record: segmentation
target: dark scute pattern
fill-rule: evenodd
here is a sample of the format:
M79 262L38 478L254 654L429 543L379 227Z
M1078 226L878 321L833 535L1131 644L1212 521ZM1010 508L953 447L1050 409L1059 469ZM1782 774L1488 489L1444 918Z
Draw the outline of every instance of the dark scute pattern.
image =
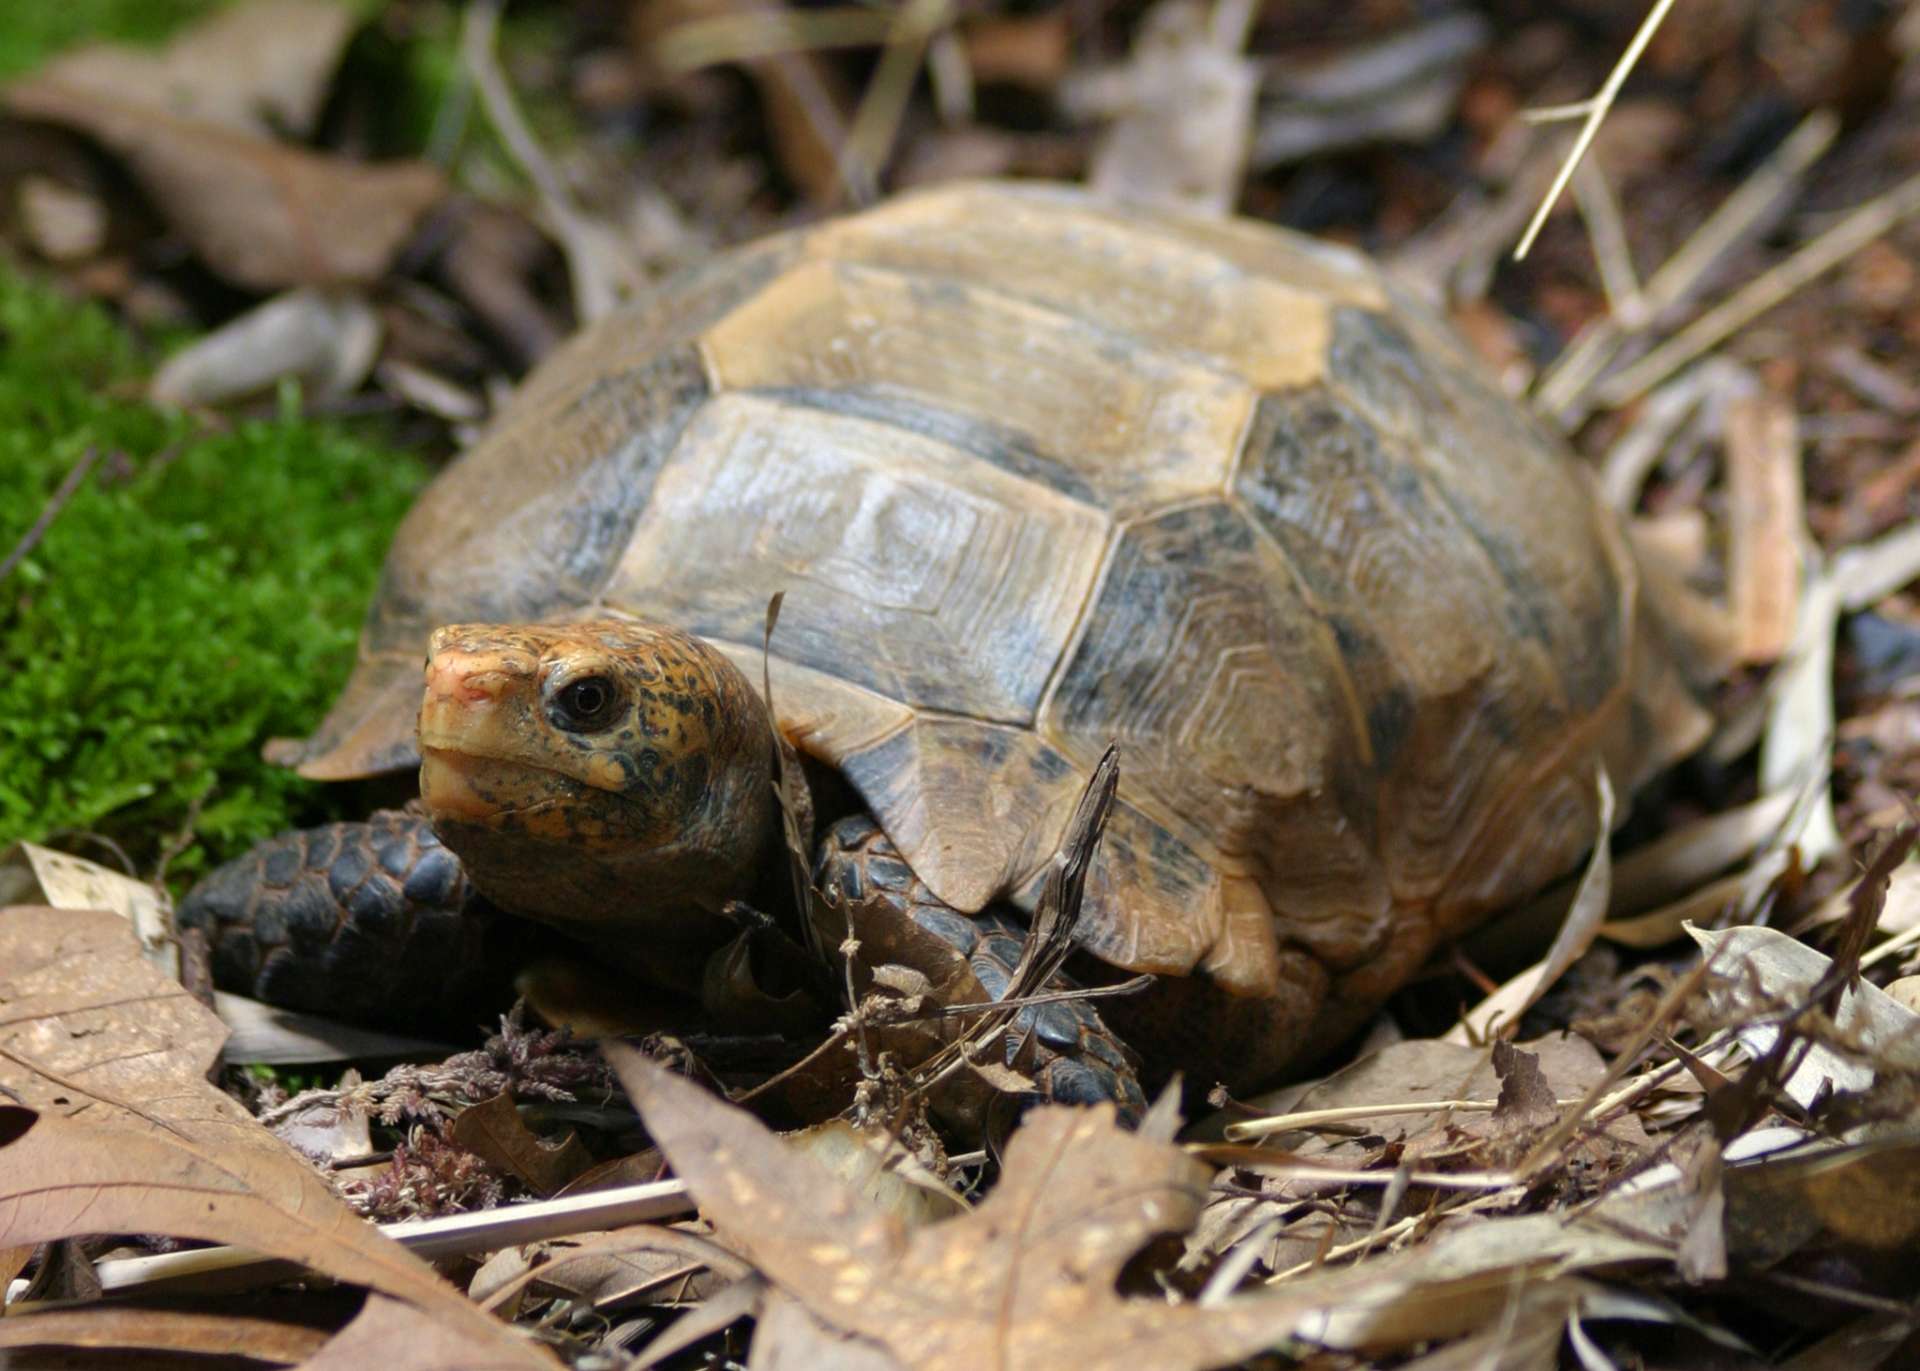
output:
M514 953L496 933L501 922L473 895L457 860L439 842L423 818L383 811L364 823L345 823L283 834L213 872L191 891L178 909L179 925L205 931L212 949L215 981L221 988L284 1007L394 1028L444 1032L449 1023L497 1011L508 1003Z
M490 540L497 551L468 546L449 551L449 566L422 568L403 555L390 558L368 619L366 641L390 650L416 641L423 654L429 629L445 622L538 622L577 608L597 595L625 550L659 471L689 421L711 393L696 350L682 346L613 373L592 376L552 418L553 425L620 433L620 439L581 464L583 469L548 485L538 518L528 518L510 536ZM425 508L444 482L451 493L473 482L456 462L421 502ZM475 454L499 456L491 444ZM574 418L577 410L596 417L592 421ZM522 443L537 443L538 434L528 434Z
M1032 439L1016 430L938 406L926 398L876 385L860 385L832 389L817 387L769 387L756 390L792 404L884 423L951 445L1019 477L1039 483L1086 504L1098 504L1098 494L1074 469L1041 453Z
M1401 319L1349 307L1336 311L1329 366L1336 390L1356 404L1368 423L1438 455L1444 470L1493 479L1431 481L1432 497L1477 544L1498 573L1506 593L1496 607L1514 637L1538 643L1559 667L1567 702L1576 711L1594 710L1618 684L1626 630L1616 598L1604 593L1607 577L1588 577L1584 595L1570 602L1554 597L1554 561L1567 559L1604 567L1606 556L1595 533L1581 549L1565 546L1581 524L1563 511L1587 505L1561 440L1491 385L1451 333L1428 319L1417 343L1406 331L1420 323L1418 304L1401 302ZM1515 518L1535 523L1532 532Z
M893 901L920 926L968 957L971 968L984 989L996 999L1005 992L1025 941L1025 927L1001 907L968 917L940 903L914 875L873 820L863 813L840 820L825 835L815 867L815 881L845 896L878 896ZM1106 1027L1092 1000L1075 1000L1023 1007L1006 1042L1011 1056L1031 1028L1038 1054L1032 1069L1041 1099L1064 1103L1115 1102L1123 1119L1138 1121L1147 1105L1130 1055Z

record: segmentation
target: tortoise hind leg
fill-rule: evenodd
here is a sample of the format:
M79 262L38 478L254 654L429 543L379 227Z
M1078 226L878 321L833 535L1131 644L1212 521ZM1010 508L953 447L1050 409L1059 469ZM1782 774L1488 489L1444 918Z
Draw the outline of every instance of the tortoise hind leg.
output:
M918 925L965 955L982 987L996 999L1005 994L1027 933L1024 924L991 908L976 915L966 915L943 903L921 882L870 816L856 815L837 822L824 837L814 875L822 887L850 901L880 896L892 902ZM1132 1056L1106 1027L1091 1000L1072 1000L1025 1006L1015 1020L1010 1046L1030 1030L1038 1055L1030 1072L1047 1101L1070 1104L1115 1103L1122 1117L1135 1122L1145 1113L1146 1103Z
M277 1005L361 1023L414 1030L445 1030L486 1007L506 1004L509 967L497 946L492 912L475 896L457 856L442 846L423 817L384 810L365 822L335 824L281 834L211 873L190 891L176 913L180 928L201 928L209 939L218 986Z

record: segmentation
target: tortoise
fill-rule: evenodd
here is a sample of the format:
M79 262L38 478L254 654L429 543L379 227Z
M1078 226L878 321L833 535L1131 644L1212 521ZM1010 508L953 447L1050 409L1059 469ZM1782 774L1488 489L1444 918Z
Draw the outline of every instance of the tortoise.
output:
M1079 974L1157 973L1149 994L1035 1015L1060 1099L1138 1091L1099 1028L1103 1017L1161 1073L1173 1065L1247 1089L1340 1043L1445 940L1564 874L1595 838L1598 771L1630 789L1698 743L1705 724L1619 524L1561 442L1493 386L1443 324L1358 253L1259 224L1112 207L1070 187L985 183L939 187L726 253L586 330L535 371L483 440L431 483L396 535L346 689L313 736L268 754L324 781L420 767L425 818L391 814L278 839L204 882L181 917L212 932L218 978L274 1001L393 1020L428 1006L476 957L475 899L563 930L658 988L686 993L731 927L727 903L781 904L772 735L758 682L768 597L786 593L766 667L780 736L809 761L823 821L822 880L893 899L992 977L1093 765L1117 741L1122 782L1085 887Z

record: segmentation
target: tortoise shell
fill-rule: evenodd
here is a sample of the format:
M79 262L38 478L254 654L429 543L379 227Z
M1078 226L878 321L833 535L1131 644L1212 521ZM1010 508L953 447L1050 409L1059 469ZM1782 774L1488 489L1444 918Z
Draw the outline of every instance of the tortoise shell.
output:
M777 719L797 747L841 771L930 889L964 912L1004 896L1027 903L1085 778L1111 739L1121 744L1122 789L1088 886L1082 941L1119 968L1206 976L1235 994L1267 996L1286 984L1377 999L1441 937L1561 874L1594 839L1597 767L1629 786L1691 742L1636 606L1636 572L1618 527L1560 443L1487 383L1447 330L1357 254L1262 226L1118 210L1065 188L988 184L937 189L730 253L588 330L537 370L485 439L429 487L395 539L350 685L312 740L277 750L310 777L345 778L408 765L428 632L442 622L645 616L700 634L758 680L768 597L787 593L770 666Z

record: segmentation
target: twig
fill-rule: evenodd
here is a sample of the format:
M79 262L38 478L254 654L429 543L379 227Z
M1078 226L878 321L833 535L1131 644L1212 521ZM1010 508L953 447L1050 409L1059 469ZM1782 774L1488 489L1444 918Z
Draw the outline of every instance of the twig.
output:
M1640 283L1634 266L1619 206L1603 170L1594 162L1583 162L1573 182L1575 202L1586 224L1612 318L1629 317L1643 309Z
M380 1231L423 1259L433 1261L691 1214L694 1205L683 1181L668 1180L439 1218L378 1225ZM256 1267L260 1280L281 1280L281 1272L298 1264L231 1246L215 1246L152 1256L101 1261L94 1267L104 1291L121 1291L168 1281L230 1273ZM17 1304L8 1307L9 1314L25 1311Z
M878 179L894 145L915 77L931 40L950 20L950 0L909 0L898 10L879 63L858 108L840 158L842 180L856 201L869 201L878 194Z
M1839 129L1839 118L1830 110L1820 109L1807 116L1770 156L1688 238L1647 281L1632 304L1589 326L1554 362L1535 389L1535 407L1570 428L1584 415L1579 403L1624 344L1685 300L1734 246L1756 234L1810 168L1831 145Z
M1846 612L1856 613L1869 608L1920 576L1920 519L1902 525L1869 542L1853 545L1834 555L1832 576L1841 597L1841 606Z
M1715 435L1724 424L1724 410L1731 401L1759 391L1758 379L1743 366L1725 357L1710 358L1654 391L1618 440L1602 455L1599 485L1610 506L1624 513L1631 513L1638 503L1643 486L1664 453L1689 424Z
M502 0L471 0L463 16L461 52L489 119L511 156L534 186L550 226L561 241L569 268L576 311L583 323L602 317L644 284L644 275L628 255L618 233L587 216L575 203L560 176L525 123L497 57L496 47Z
M1635 364L1599 385L1597 396L1601 403L1614 408L1627 404L1755 318L1920 211L1920 175L1915 175L1855 209L1838 223L1712 309Z
M1456 1099L1432 1101L1404 1101L1374 1105L1360 1105L1303 1111L1236 1122L1224 1126L1224 1137L1230 1143L1248 1142L1277 1133L1307 1130L1356 1120L1447 1112L1489 1112L1497 1107L1498 1101ZM1555 1101L1563 1108L1584 1103L1579 1098ZM1204 1150L1209 1144L1199 1143L1190 1147Z
M1551 122L1584 117L1580 133L1514 252L1515 261L1524 260L1547 219L1591 145L1622 86L1672 6L1675 0L1658 0L1596 96L1574 104L1524 112L1521 117L1529 122Z
M1158 978L1150 973L1142 973L1122 982L1049 991L1021 996L1008 995L994 1001L939 1006L921 1013L902 1015L897 1022L912 1022L918 1020L969 1016L999 1009L1022 1009L1054 1003L1128 996L1145 991L1157 982Z
M33 523L0 564L0 582L4 580L31 552L42 540L54 521L76 494L87 476L102 455L97 447L89 446L68 471Z

